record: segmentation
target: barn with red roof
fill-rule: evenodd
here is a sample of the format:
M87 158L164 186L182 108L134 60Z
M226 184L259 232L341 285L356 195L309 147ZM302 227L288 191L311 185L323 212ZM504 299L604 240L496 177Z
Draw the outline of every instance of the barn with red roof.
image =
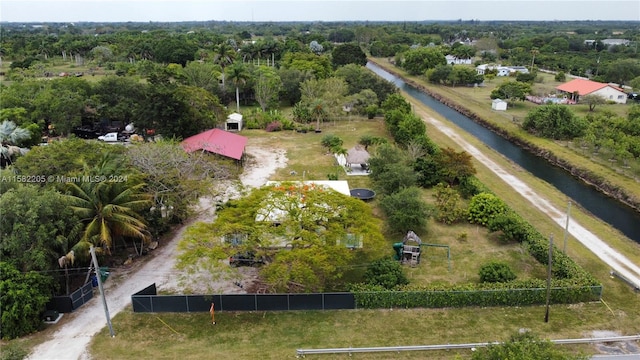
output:
M555 88L562 93L566 93L571 100L579 101L579 98L588 95L597 95L609 101L612 101L618 103L625 104L627 99L627 95L624 90L616 86L610 84L602 83L584 79L574 79Z
M211 129L190 137L182 141L181 145L188 154L196 151L205 151L213 153L240 161L243 159L247 138L243 136L216 128L217 129Z

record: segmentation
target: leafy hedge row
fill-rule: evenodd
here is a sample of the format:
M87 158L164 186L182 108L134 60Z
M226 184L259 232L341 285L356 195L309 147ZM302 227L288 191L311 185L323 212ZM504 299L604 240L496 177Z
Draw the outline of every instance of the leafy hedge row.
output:
M353 288L357 308L412 308L416 307L435 308L476 306L520 306L544 304L546 300L546 289L543 281L534 281L530 283L516 281L509 283L492 283L492 289L484 289L482 284L468 284L435 290L417 290L389 291L377 286L361 285ZM572 303L597 301L601 298L602 286L570 286L562 281L552 282L550 302L555 304L564 303Z

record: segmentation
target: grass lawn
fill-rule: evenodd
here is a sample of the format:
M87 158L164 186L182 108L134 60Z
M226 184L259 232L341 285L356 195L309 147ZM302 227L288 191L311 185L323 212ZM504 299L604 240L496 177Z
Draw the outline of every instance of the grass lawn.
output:
M640 295L621 282L608 276L608 268L586 249L570 238L567 252L604 284L603 302L551 306L549 323L544 323L544 307L433 309L393 309L340 311L216 313L217 326L211 326L208 313L184 314L133 314L130 309L117 315L113 321L116 337L110 338L106 327L95 337L90 348L94 359L136 359L140 358L177 359L231 358L238 359L273 359L294 358L298 348L360 347L439 344L504 340L522 328L530 329L547 338L574 338L590 336L593 330L611 330L626 335L640 333ZM517 245L501 243L482 228L467 224L450 227L431 223L429 233L421 236L426 243L448 244L451 248L452 269L449 273L445 248L427 248L419 266L407 269L408 276L414 281L456 282L477 280L477 268L486 260L498 257L510 263L519 275L544 277L544 268L529 257ZM321 134L286 132L243 131L250 143L257 142L264 146L287 149L288 165L272 176L273 180L301 180L303 172L306 179L326 180L328 173L336 171L333 156L319 145L323 135L332 133L342 137L345 149L354 146L361 135L385 135L382 119L326 124ZM546 216L536 211L492 173L477 164L478 177L543 234L556 233L556 239L561 239L561 230ZM605 239L635 262L640 263L640 248L578 208L571 212L574 218ZM359 359L435 359L470 358L470 350L452 351L355 354ZM534 178L499 155L487 150L488 156L519 175L536 190L550 197L554 203L561 204L567 200L558 191ZM339 178L348 180L351 187L371 187L367 177L351 176L342 173ZM438 144L455 148L456 143L429 127L427 132ZM336 355L306 355L311 359L347 359L348 354ZM591 345L571 346L572 351L595 352ZM467 240L458 240L461 233L467 233ZM424 191L425 200L430 198L429 191ZM389 238L390 244L401 239ZM469 134L467 141L476 141Z

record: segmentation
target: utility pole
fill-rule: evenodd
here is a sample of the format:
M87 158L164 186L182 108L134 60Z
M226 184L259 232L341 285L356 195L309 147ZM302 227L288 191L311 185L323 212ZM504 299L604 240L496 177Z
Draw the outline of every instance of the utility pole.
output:
M92 244L90 247L90 251L95 271L96 271L96 276L99 290L102 300L106 318L110 333L111 337L115 337L115 334L112 325L107 304L103 289L103 287L100 273L94 246Z
M568 230L570 218L571 205L571 201L569 201L568 204L567 214L566 223L565 227L564 236L563 253L566 254L567 239L568 235Z
M551 283L552 265L552 261L553 239L553 235L551 235L549 241L548 265L547 282L546 303L545 320L544 318L545 323L548 323L549 317L550 296L551 292Z

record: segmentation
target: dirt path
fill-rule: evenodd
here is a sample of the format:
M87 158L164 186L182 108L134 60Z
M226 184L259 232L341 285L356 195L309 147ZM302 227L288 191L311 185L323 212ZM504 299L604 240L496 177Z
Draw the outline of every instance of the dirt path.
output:
M105 293L111 318L131 304L132 294L155 282L159 288L175 288L177 275L174 269L177 245L188 225L188 223L177 230L167 243L160 247L153 254L153 258L131 271L113 271L105 284ZM96 291L96 296L74 313L65 314L58 324L50 339L36 346L28 358L32 360L62 360L91 359L87 346L93 336L106 326L106 320L102 302ZM250 156L240 180L245 187L257 187L263 185L266 181L277 169L286 165L286 155L284 150L263 149L259 146L252 145L251 140L246 150ZM210 221L214 215L213 201L209 199L201 199L197 218L191 221ZM239 291L231 281L215 285L219 289L223 289L227 292ZM224 197L233 197L240 193L230 182Z
M423 119L453 140L478 161L488 168L531 203L536 208L546 214L564 230L566 223L566 215L564 210L560 210L518 178L493 161L459 135L453 128L430 116L416 105L416 113ZM640 267L632 262L622 254L612 248L606 243L574 220L569 223L568 232L615 271L640 289Z

